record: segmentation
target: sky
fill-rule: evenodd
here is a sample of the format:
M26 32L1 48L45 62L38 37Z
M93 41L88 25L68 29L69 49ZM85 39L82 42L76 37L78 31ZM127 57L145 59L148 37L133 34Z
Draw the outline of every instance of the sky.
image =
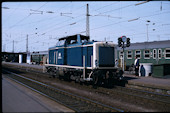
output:
M1 6L2 38L2 52L12 52L14 49L14 52L26 52L26 43L28 37L28 51L32 52L35 51L47 51L49 47L55 46L58 41L57 39L63 37L78 34L86 35L86 19L87 3L89 6L89 28L90 40L103 41L113 41L116 45L120 36L125 36L130 38L131 43L153 41L170 40L170 1L152 1L141 4L144 1L88 1L84 2L78 1L67 1L63 2L55 1L51 2L45 1L43 2L2 2Z

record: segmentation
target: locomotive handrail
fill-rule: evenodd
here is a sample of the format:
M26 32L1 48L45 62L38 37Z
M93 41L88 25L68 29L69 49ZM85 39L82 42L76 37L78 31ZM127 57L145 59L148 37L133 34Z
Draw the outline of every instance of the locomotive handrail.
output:
M49 64L45 64L45 66L49 66L62 67L70 68L79 69L84 69L84 67L78 66L73 66L63 65ZM96 67L95 69L117 69L117 67ZM86 67L86 69L94 69L93 67Z

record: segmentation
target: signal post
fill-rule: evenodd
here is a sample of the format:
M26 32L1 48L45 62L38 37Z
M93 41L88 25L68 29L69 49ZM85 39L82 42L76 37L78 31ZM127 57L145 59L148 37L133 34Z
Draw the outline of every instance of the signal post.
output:
M123 51L123 72L124 70L124 48L131 46L130 45L130 38L127 38L126 36L122 36L118 38L118 46L121 47L122 47ZM126 42L126 46L125 44Z

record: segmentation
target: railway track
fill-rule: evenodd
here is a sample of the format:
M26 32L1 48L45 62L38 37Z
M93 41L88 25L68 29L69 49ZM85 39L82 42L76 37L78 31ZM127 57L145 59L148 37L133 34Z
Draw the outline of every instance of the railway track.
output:
M148 91L138 90L133 88L121 87L116 86L116 87L112 89L108 89L106 88L100 87L97 89L92 89L88 86L83 86L83 88L87 89L90 92L95 92L102 95L107 96L108 96L112 99L113 98L120 99L127 102L138 105L142 107L145 107L149 109L153 109L157 111L170 111L170 97L169 95L165 95L157 93L150 92ZM74 84L65 82L64 84L68 84L73 86L74 87L79 87L79 85L80 84ZM40 74L38 78L41 76L47 77L48 79L47 75L43 74ZM113 104L109 103L111 104L106 104L111 106ZM82 86L81 84L80 87L82 88ZM33 77L34 79L36 78L34 77ZM33 73L32 71L31 73ZM52 78L51 80L53 80Z
M170 104L170 95L165 94L161 94L153 92L141 90L132 88L124 87L117 86L117 90L118 89L121 91L133 94L138 95L143 97L144 96L146 98L150 98L148 99L152 98L153 102L154 100L157 101L164 102Z
M134 103L147 108L158 109L161 111L170 111L170 95L165 95L151 92L135 89L123 87L116 86L116 88L110 90L110 89L103 88L99 88L99 90L95 92L100 93L106 95L112 96L116 98L120 98L118 97L120 96L122 100L127 101L129 101L129 103Z
M163 94L167 95L165 94L170 95L170 89L166 87L162 87L152 86L148 85L150 86L147 85L135 83L130 83L126 84L127 85L125 86L130 88L143 90L155 93Z
M114 107L106 105L90 99L80 96L76 95L71 93L54 87L43 83L26 77L20 75L3 69L6 73L10 73L5 75L18 83L23 85L51 99L73 110L76 112L123 112L123 110L118 109Z

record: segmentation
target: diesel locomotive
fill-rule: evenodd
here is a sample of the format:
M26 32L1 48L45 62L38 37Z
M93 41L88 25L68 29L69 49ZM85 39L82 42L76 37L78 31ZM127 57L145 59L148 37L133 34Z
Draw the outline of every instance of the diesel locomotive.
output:
M90 40L89 36L79 35L81 34L77 34L75 35L64 37L59 39L58 45L54 47L49 48L48 52L48 64L45 64L45 68L46 72L50 73L53 77L59 77L59 79L73 80L80 83L85 82L91 82L95 85L102 85L102 84L106 85L110 85L112 84L114 80L122 80L123 76L123 71L119 68L115 66L115 51L116 53L115 47L116 45L112 42L108 42L90 41Z

